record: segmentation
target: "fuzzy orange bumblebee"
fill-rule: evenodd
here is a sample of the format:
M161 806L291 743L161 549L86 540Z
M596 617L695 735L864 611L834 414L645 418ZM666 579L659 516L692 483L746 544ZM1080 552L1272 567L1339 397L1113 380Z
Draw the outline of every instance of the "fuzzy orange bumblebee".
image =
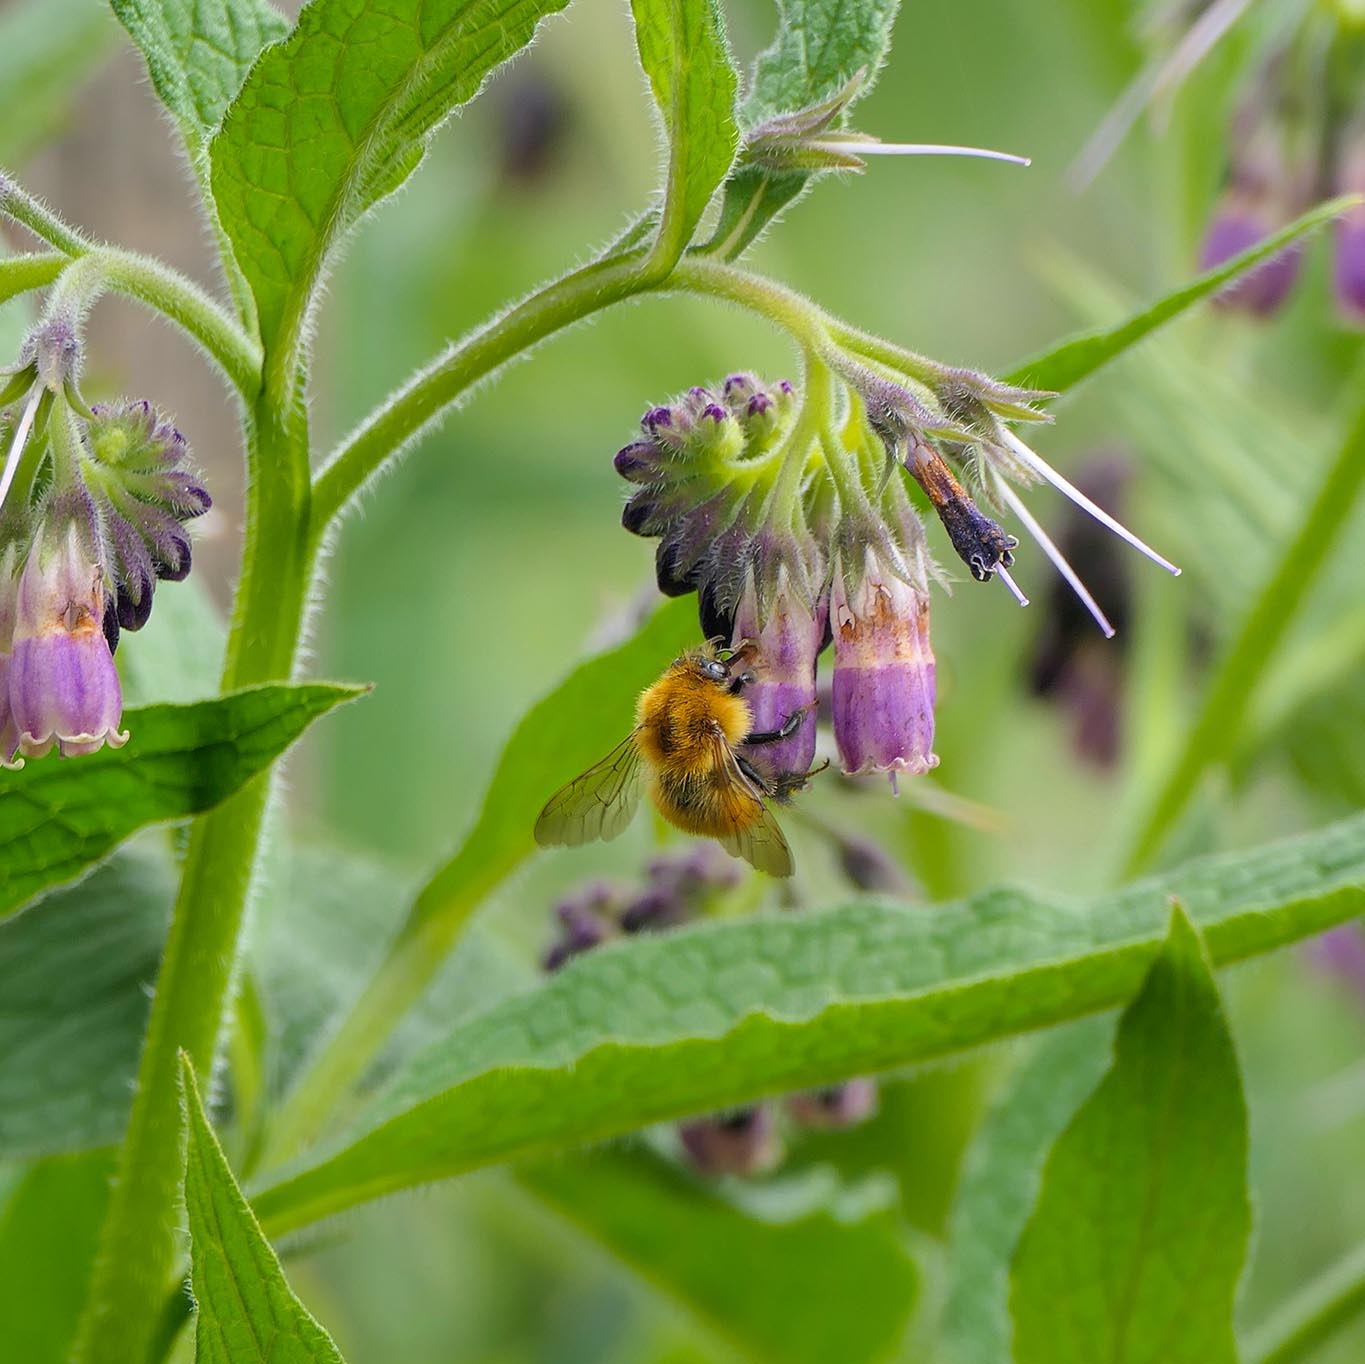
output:
M683 655L638 698L635 729L617 748L550 799L537 821L535 836L540 845L575 845L619 836L635 813L643 777L652 803L663 817L683 831L717 839L727 851L773 876L786 877L793 871L790 849L765 800L784 800L804 782L806 774L771 783L738 750L741 745L774 743L791 737L810 718L805 708L794 712L777 731L752 733L752 712L741 691L756 678L751 670L731 671L749 661L751 650L723 651L705 647Z

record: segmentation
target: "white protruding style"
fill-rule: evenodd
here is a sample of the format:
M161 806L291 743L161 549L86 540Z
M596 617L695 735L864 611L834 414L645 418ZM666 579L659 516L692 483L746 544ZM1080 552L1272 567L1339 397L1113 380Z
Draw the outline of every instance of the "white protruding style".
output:
M0 510L2 510L17 471L28 436L32 428L43 389L41 384L35 383L16 429L0 478Z
M1027 598L1008 572L1001 564L997 563L992 570L993 574L1000 579L1017 601L1021 607L1026 607L1030 604Z
M1084 605L1106 638L1113 638L1116 631L1094 598L1056 544L1029 511L1024 503L1002 477L996 474L993 480L995 491L1019 519Z
M996 160L1026 166L1031 165L1031 158L991 149L945 144L924 144L890 143L829 138L806 143L810 149L841 155L863 156L888 155L944 155Z
M1162 556L1095 503L1048 464L1009 429L1001 427L1002 438L1019 459L1030 469L1055 487L1076 504L1126 542L1175 576L1180 576L1181 569Z

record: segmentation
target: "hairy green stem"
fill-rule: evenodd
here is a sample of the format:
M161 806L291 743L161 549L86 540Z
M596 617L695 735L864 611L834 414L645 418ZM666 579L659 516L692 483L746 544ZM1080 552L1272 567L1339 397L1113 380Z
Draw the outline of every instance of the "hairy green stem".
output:
M1290 1298L1244 1345L1240 1355L1249 1364L1293 1364L1313 1357L1312 1352L1355 1317L1365 1312L1365 1246L1359 1246Z
M0 260L0 303L6 302L22 293L51 286L69 262L69 257L57 252L45 252L20 255Z
M152 1364L165 1289L176 1264L175 1215L182 1170L178 1052L185 1050L198 1073L211 1075L230 1003L241 932L269 790L269 777L264 775L194 824L143 1047L135 1098L119 1161L75 1358L83 1364L115 1359L132 1364ZM302 627L311 568L307 439L301 413L278 414L263 400L254 410L249 442L250 486L243 566L223 678L224 691L290 675Z
M1208 684L1197 715L1181 751L1141 822L1126 865L1125 876L1133 875L1149 863L1187 807L1207 769L1230 758L1255 691L1345 526L1365 483L1365 407L1360 406L1348 434L1298 528L1282 552L1277 567L1252 606Z
M109 288L149 306L185 331L219 367L244 399L251 399L260 383L261 353L259 347L202 288L157 260L116 248L96 248L96 253L104 259Z
M70 257L81 255L90 249L91 243L75 229L65 223L35 197L25 191L2 171L0 171L0 213L23 226L36 236L54 246L59 251Z
M261 363L260 348L220 305L193 281L153 258L90 241L0 172L0 212L56 248L58 253L43 253L0 262L0 301L16 293L53 284L73 260L97 259L108 288L148 305L182 328L218 364L243 398L250 398L259 386Z
M316 476L313 493L315 535L321 536L365 483L410 442L439 419L476 384L529 351L547 337L623 299L655 287L642 272L644 253L636 251L595 262L550 284L450 348L443 355L417 373L349 435Z

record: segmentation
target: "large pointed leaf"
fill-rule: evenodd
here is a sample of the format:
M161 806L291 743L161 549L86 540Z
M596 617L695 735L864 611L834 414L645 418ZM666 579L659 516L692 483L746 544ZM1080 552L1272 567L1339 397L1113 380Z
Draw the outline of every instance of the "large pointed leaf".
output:
M68 1364L77 1320L72 1306L81 1300L90 1274L113 1169L113 1153L106 1150L40 1160L28 1168L0 1207L0 1322L4 1322L3 1358L23 1364Z
M668 175L664 191L662 224L654 261L662 270L671 267L689 244L709 201L728 173L738 145L735 105L738 79L728 53L722 16L715 0L632 0L639 56L663 118L669 145Z
M793 113L828 100L848 88L851 80L862 72L861 84L852 91L835 124L841 126L851 105L870 90L887 55L900 0L779 0L779 28L773 43L758 56L740 116L747 131L774 115ZM727 183L713 245L728 257L737 256L810 186L818 173L800 170L775 172L759 165L747 164L741 163Z
M333 1342L290 1289L278 1260L239 1189L202 1106L194 1072L182 1052L182 1077L185 1089L186 1139L185 1205L191 1241L191 1282L197 1307L196 1332L196 1364L344 1364Z
M1237 1364L1232 1307L1249 1240L1251 1219L1247 1185L1247 1117L1238 1064L1211 970L1195 928L1177 905L1167 941L1119 1024L1113 1066L1056 1142L1045 1166L1040 1196L1014 1256L1010 1299L1016 1364Z
M193 160L198 161L261 50L288 32L288 21L266 0L110 0L113 10L143 54L154 89L179 126Z
M761 1364L865 1364L886 1357L901 1336L915 1299L916 1273L905 1247L890 1188L840 1186L828 1170L789 1177L752 1190L742 1201L735 1192L704 1186L644 1147L560 1158L519 1169L517 1178L525 1187L697 1315L710 1328Z
M527 44L542 17L564 7L568 0L316 0L305 8L292 35L263 53L211 146L211 183L221 219L256 301L269 374L281 397L292 397L293 373L309 310L332 247L375 200L395 188L420 159L426 138L456 107L474 98L489 73Z
M37 909L0 924L0 1158L80 1150L120 1139L132 1095L138 1053L173 897L173 880L162 860L122 852L75 887L50 894Z
M17 908L42 891L74 879L142 826L194 815L215 806L269 766L318 717L341 702L361 694L363 688L329 684L293 686L272 684L189 705L163 705L125 712L124 725L131 736L126 745L68 761L51 756L29 761L21 771L0 773L0 915Z
M999 1364L1010 1359L1009 1272L1014 1252L1037 1196L1046 1157L1055 1140L1102 1076L1111 1051L1112 1021L1107 1017L1079 1021L1046 1035L1016 1073L979 1130L970 1150L953 1212L948 1239L948 1295L942 1317L946 1356L955 1364Z
M1229 857L1203 859L1082 906L1015 891L996 891L931 910L863 903L823 912L706 924L657 938L626 940L580 958L538 989L495 1007L407 1066L342 1147L282 1176L256 1202L262 1217L276 1231L296 1226L381 1194L485 1164L602 1138L652 1122L919 1061L1112 1006L1133 993L1164 938L1168 900L1177 894L1201 927L1216 963L1236 960L1315 933L1365 909L1365 815L1314 833Z
M1260 242L1159 299L1147 309L1112 328L1091 331L1069 339L1018 366L1007 378L1011 382L1058 392L1069 390L1117 357L1257 265L1330 222L1359 199L1355 196L1324 202Z

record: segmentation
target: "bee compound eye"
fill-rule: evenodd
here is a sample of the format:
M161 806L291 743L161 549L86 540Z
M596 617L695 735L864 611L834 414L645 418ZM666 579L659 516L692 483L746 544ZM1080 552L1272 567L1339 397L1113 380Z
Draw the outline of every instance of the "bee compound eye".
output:
M715 680L724 680L728 675L728 670L726 666L720 662L715 660L706 662L705 669L710 677Z

